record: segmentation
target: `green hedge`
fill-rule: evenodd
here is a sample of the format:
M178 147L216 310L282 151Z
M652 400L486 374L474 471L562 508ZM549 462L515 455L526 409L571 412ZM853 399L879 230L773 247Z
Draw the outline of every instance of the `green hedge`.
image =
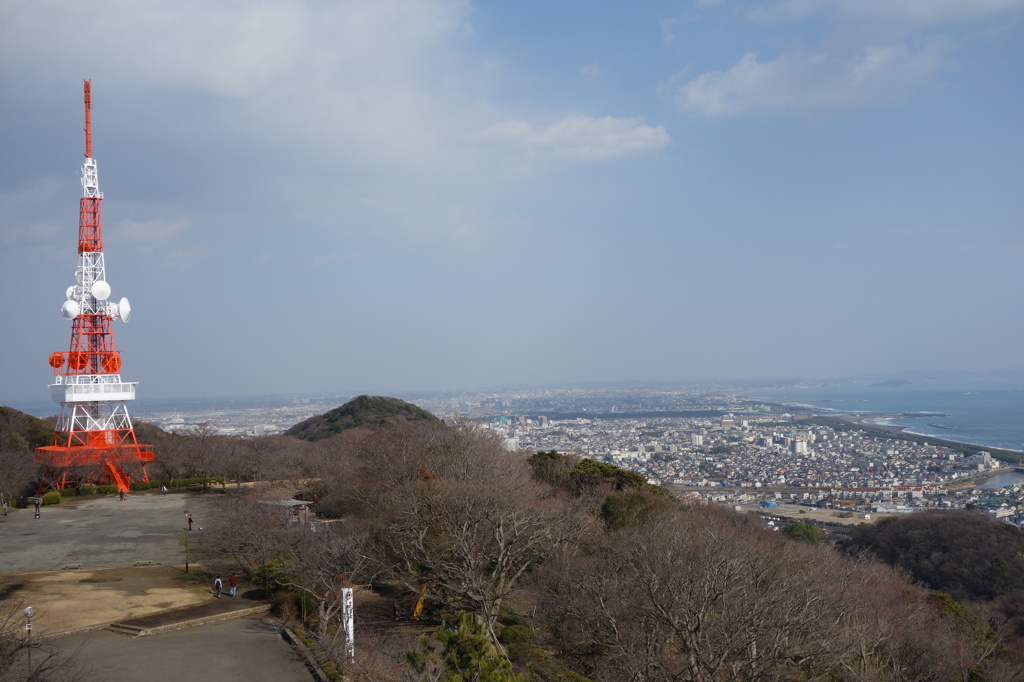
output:
M204 482L209 485L218 484L219 480L214 477L209 477L205 478L199 477L193 477L174 480L168 483L168 487L178 488L193 485L202 485Z
M43 506L60 504L62 500L62 497L60 493L56 491L50 491L45 493L42 497L42 504Z
M158 481L133 481L130 486L132 491L141 491L159 488L162 483Z
M164 485L170 488L182 488L190 486L207 484L212 485L221 483L217 477L193 477L166 481L132 481L129 489L136 492L157 489ZM97 486L85 485L80 488L76 487L67 488L51 491L64 497L69 497L81 495L112 494L119 492L116 484ZM58 502L44 503L45 504L57 504Z

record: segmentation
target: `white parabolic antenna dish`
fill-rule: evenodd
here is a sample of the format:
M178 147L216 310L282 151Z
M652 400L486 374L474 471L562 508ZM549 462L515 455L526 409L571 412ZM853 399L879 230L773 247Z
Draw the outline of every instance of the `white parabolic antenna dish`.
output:
M80 311L78 303L72 300L68 300L61 306L61 315L68 320L72 320L76 318Z
M119 316L122 321L127 323L129 320L131 312L131 307L129 302L127 298L122 298L118 304L118 308Z
M105 280L97 280L92 284L91 289L92 296L96 299L101 301L106 299L110 296L111 290L110 286Z
M66 293L66 298L69 300L73 300L75 297L75 288L77 288L73 285L67 288Z

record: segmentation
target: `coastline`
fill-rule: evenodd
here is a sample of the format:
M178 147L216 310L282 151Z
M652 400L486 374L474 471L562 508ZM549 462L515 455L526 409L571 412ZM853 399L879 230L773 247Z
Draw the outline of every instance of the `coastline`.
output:
M967 454L975 454L979 452L988 452L994 457L1012 466L1024 466L1024 452L992 447L911 432L908 427L875 423L871 420L915 417L920 415L909 415L904 413L884 414L843 414L837 413L827 415L815 414L813 419L826 425L853 428L882 437L886 437L898 440L907 440L949 448Z
M907 416L902 414L884 415L863 415L837 414L826 417L816 416L825 420L833 420L865 432L882 437L887 437L899 440L911 440L954 449L965 453L988 452L995 458L1001 461L1004 465L997 468L978 472L969 476L951 480L945 484L949 491L962 491L976 488L979 482L994 477L1018 471L1024 464L1024 453L938 438L911 432L906 427L884 424L876 424L868 419L901 418Z
M854 418L878 433L889 433L901 439L928 439L932 442L953 443L953 447L1001 453L999 458L1019 463L1024 452L1024 435L1020 427L1024 418L1024 386L1015 381L1009 383L961 382L929 382L897 389L879 386L845 385L796 387L769 392L770 397L743 395L745 399L777 406L787 412L800 412L822 418Z
M982 472L966 477L950 481L946 486L949 491L960 491L969 490L975 488L980 481L1004 474L1011 473L1016 471L1016 467L1012 466L1007 466Z

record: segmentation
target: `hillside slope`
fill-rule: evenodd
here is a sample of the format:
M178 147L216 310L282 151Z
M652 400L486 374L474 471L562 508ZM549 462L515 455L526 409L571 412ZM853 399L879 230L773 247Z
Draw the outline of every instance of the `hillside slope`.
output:
M8 406L0 406L0 449L22 452L28 452L37 447L50 444L53 433L53 425L47 421L28 415Z

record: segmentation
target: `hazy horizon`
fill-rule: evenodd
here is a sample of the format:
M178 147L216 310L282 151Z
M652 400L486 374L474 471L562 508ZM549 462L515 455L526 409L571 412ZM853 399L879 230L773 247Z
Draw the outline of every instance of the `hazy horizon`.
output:
M243 5L195 2L84 5L58 0L0 5L0 116L7 134L0 148L0 285L16 295L1 340L0 404L49 397L49 353L68 349L71 324L58 314L67 287L74 282L83 141L82 79L92 80L93 143L103 201L106 270L113 300L131 299L132 321L113 325L125 380L139 382L138 399L341 392L398 393L486 386L672 381L771 380L783 377L905 377L909 372L1021 372L1024 235L1024 133L1017 118L1024 98L1024 0L982 3L695 0L641 5L427 0L408 2L269 0Z
M739 379L630 381L522 384L510 384L468 387L430 388L409 388L392 391L352 390L233 394L201 394L170 396L142 396L129 405L129 412L149 410L158 405L192 402L203 404L220 401L225 403L253 401L257 402L328 397L332 396L383 395L407 399L437 399L449 396L465 397L480 394L497 394L517 392L647 390L651 391L683 389L706 391L711 394L752 393L761 390L776 390L829 387L840 388L873 387L888 380L908 380L911 388L933 387L944 388L994 388L1024 391L1024 369L982 373L942 372L909 372L892 374L839 377L779 377L768 379ZM19 409L31 407L34 415L57 413L58 405L43 397L24 397L1 404ZM903 387L899 386L892 390L896 396Z

